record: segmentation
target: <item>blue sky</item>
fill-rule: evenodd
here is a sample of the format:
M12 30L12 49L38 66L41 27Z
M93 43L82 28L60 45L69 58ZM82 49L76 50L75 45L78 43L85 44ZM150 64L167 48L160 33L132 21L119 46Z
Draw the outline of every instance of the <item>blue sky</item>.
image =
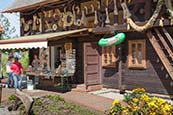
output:
M10 5L14 0L0 0L0 10L4 9Z
M20 22L19 15L17 16L16 14L12 13L7 13L3 14L9 19L11 26L13 26L16 28L16 32L11 35L11 37L15 36L16 35L20 36ZM0 10L2 10L8 8L14 0L0 0Z

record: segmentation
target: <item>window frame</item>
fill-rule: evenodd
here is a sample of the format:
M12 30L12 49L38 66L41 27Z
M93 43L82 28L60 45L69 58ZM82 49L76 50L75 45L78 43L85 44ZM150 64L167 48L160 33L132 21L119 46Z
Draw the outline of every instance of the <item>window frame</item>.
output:
M131 68L134 69L132 68L137 69L146 69L147 67L146 52L146 40L142 39L144 40L129 40L128 43L128 68ZM141 45L142 51L141 49L142 53L142 61L141 59L142 63L140 65L139 63L133 64L132 61L133 60L132 53L132 49L133 51L132 46L134 43L135 45L135 50L137 53L138 51L138 47L136 47L137 46L139 45L137 44L141 44Z
M116 53L116 46L107 46L107 47L103 47L102 48L102 67L107 68L116 68L116 60L117 62ZM109 59L109 62L106 63L105 60L105 58L107 58L107 62ZM111 56L112 58L112 63L110 63L110 60ZM112 49L112 51L109 50ZM106 48L106 52L105 49L105 48Z

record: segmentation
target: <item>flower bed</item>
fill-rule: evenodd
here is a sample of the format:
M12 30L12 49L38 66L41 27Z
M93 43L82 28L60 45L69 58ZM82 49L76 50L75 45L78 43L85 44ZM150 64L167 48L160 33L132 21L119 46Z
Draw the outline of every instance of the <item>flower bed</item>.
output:
M131 94L126 93L124 96L124 102L127 104L121 104L118 100L114 100L113 104L112 102L112 107L110 108L109 115L173 115L173 106L163 99L156 97L149 97L145 90L146 89L140 88L136 89L134 89Z
M49 95L47 96L46 96L34 99L34 101L33 105L31 109L31 115L102 115L104 114L97 111L91 109L74 103L65 101L61 96L57 95ZM20 115L26 115L25 110L25 109L24 105L20 103L18 107L17 111L19 114ZM13 104L16 98L14 95L11 95L9 98L9 102L10 102L7 106L11 105ZM0 114L1 115L1 112Z

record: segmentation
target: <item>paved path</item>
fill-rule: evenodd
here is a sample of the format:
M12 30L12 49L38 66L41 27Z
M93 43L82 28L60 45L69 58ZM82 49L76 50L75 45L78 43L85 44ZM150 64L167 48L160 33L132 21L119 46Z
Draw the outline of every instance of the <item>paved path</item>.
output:
M0 115L11 115L11 113L5 108L0 108Z
M80 104L89 108L102 112L104 112L109 109L111 105L113 100L111 99L110 99L103 97L98 96L84 92L75 92L73 91L64 93L60 93L48 91L40 90L32 90L34 91L23 90L23 92L25 92L31 96L35 98L37 97L49 95L51 94L52 95L59 95L63 97L66 101L69 101ZM9 96L15 92L14 89L5 89L7 88L3 89L3 96L2 101L4 101L8 99L8 95Z

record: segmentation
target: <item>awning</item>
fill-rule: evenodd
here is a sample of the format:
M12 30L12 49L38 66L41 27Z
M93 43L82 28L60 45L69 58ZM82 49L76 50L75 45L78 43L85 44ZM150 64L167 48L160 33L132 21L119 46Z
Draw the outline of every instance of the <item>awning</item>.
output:
M37 35L25 36L17 38L10 39L4 40L0 40L0 50L7 49L26 49L39 48L43 48L41 47L47 48L48 46L48 41L51 40L57 40L61 38L66 37L73 34L79 34L81 32L88 31L88 29L86 28L82 29L74 30L69 31L59 32L44 34Z

